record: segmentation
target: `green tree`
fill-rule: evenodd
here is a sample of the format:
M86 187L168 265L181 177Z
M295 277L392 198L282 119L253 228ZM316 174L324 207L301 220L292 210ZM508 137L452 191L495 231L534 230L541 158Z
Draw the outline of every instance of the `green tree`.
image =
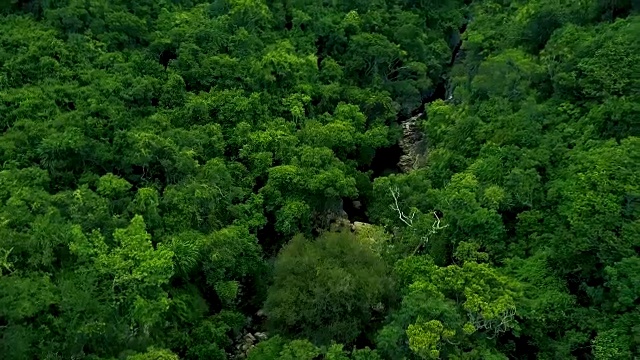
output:
M507 358L495 348L497 336L504 332L515 330L518 326L516 318L518 301L521 296L518 282L502 274L490 265L476 262L487 258L486 254L475 252L476 247L464 244L459 247L456 258L464 264L439 267L428 257L409 257L398 262L396 272L403 287L403 298L401 307L391 314L390 322L378 333L377 344L382 353L389 358L413 358L412 353L423 359L442 358L456 358L462 356L479 359L492 354L498 358Z
M353 342L358 336L366 335L379 319L379 313L388 305L391 298L392 284L383 261L366 246L349 233L326 233L314 241L310 241L301 236L296 236L289 244L284 247L275 263L274 282L269 291L265 305L265 309L270 325L277 333L289 336L303 336L318 344L327 344L332 340L348 343Z
M150 235L146 232L143 218L137 214L132 220L128 227L124 229L117 229L114 234L114 240L118 247L110 249L100 234L94 233L89 237L84 236L79 227L74 228L74 240L69 245L71 251L84 261L93 261L96 271L111 282L111 306L118 312L130 320L132 326L140 327L144 332L148 332L150 327L156 325L161 321L163 313L168 310L170 301L164 288L173 274L173 254L170 250L162 248L154 249L152 244Z

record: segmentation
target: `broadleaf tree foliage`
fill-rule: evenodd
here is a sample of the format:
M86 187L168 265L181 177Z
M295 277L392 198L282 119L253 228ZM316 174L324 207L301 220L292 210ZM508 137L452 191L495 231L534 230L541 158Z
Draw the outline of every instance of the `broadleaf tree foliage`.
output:
M0 0L0 359L258 360L507 359L636 359L640 352L640 4L631 0L156 0ZM399 170L400 152L420 158L407 173Z

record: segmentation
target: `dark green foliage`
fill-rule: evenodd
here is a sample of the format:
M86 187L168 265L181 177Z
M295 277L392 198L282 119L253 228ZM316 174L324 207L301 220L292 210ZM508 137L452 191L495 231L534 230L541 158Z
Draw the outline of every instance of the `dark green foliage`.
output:
M379 312L387 308L391 297L392 284L382 259L367 246L350 233L325 233L313 242L299 236L295 237L280 253L275 263L274 282L270 289L265 305L265 310L272 328L278 333L296 338L307 338L318 344L327 344L332 340L348 343L352 342L362 335L362 329L374 325L379 319Z
M635 0L368 0L338 1L262 0L0 0L0 359L174 360L179 359L235 359L247 332L273 331L248 352L249 359L377 360L382 359L633 359L640 356L640 267L640 3ZM410 155L423 155L408 173L393 174L400 137L416 138L425 135ZM344 228L345 211L352 222L350 232ZM402 121L422 112L413 125Z
M380 360L381 358L376 351L368 348L360 349L355 349L350 352L345 350L343 345L333 344L328 347L319 348L315 346L307 340L295 340L288 342L279 336L275 337L261 343L255 348L250 351L248 358L250 360L291 360L306 359L311 360L315 359L336 360Z
M422 125L430 143L426 165L410 174L377 179L374 184L375 199L369 208L371 217L401 231L402 246L431 255L438 265L459 264L456 254L467 253L469 243L487 253L484 260L509 270L505 275L522 284L523 296L514 303L519 324L489 347L491 355L485 351L486 341L462 350L471 358L505 357L524 358L533 350L539 359L567 358L628 359L638 355L636 311L627 306L637 305L633 281L617 269L626 268L629 274L638 257L637 170L640 159L635 107L640 80L637 69L638 28L639 19L630 6L592 1L566 3L541 1L523 2L486 1L473 3L474 19L469 25L463 47L466 56L452 71L453 100L431 102ZM409 292L395 318L379 335L379 346L390 358L409 356L400 346L404 328L419 357L456 358L449 346L461 332L449 333L458 322L451 311L419 316L414 314L406 318L417 322L393 328L405 315L416 290L407 284ZM427 305L424 311L436 311L446 305ZM392 190L396 190L398 205L392 208ZM414 215L408 225L402 221L402 215ZM621 5L614 12L602 9Z

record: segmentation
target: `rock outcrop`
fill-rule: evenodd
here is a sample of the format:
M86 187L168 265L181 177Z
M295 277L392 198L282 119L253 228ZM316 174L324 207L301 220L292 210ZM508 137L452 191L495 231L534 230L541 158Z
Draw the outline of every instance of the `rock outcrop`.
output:
M407 173L420 167L426 157L426 138L420 130L418 126L418 121L423 116L423 112L406 120L401 123L403 130L403 136L399 143L400 146L404 153L400 158L398 165L403 172Z
M256 346L258 342L265 340L268 338L267 334L263 332L256 332L252 333L248 332L241 336L236 339L235 350L235 354L229 354L230 359L245 359L248 357L248 353Z

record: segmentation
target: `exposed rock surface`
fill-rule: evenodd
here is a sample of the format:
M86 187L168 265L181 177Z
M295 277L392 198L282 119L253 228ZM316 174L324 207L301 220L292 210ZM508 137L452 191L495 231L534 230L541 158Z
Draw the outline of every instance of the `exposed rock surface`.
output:
M267 333L263 332L247 332L242 336L238 337L234 346L235 350L234 354L228 354L230 359L246 359L249 353L259 342L267 339L268 337Z
M426 138L420 130L418 126L419 119L424 115L421 113L402 122L403 136L399 143L400 146L404 153L400 158L398 165L403 172L407 173L420 167L426 157Z
M420 118L424 117L424 112L419 114L401 122L403 130L403 136L399 144L404 153L400 158L398 165L402 172L407 173L422 166L427 156L427 137L420 130L418 126ZM468 19L457 32L451 37L449 45L454 47L449 65L450 69L464 59L465 54L462 47L463 43L462 36L467 29L468 23L472 20ZM426 108L427 104L437 99L441 99L449 102L454 101L453 96L454 89L447 76L440 85L444 91L439 92L437 86L433 96L422 105Z

